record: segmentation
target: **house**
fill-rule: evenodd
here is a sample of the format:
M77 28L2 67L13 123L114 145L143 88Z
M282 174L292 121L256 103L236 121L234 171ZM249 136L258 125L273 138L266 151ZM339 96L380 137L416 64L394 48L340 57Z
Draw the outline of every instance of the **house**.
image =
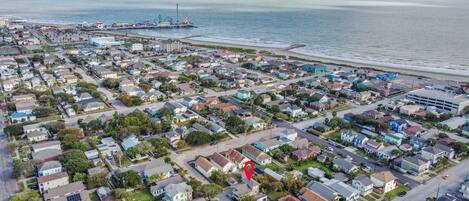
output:
M96 193L100 201L111 201L115 200L113 193L109 187L103 186L96 189Z
M44 141L48 139L49 134L47 130L39 130L41 131L34 130L36 131L28 132L26 134L27 138L29 142L39 142Z
M41 194L50 189L56 188L62 186L69 184L69 177L67 173L65 172L60 172L56 173L45 176L38 177L37 180L38 188Z
M43 197L45 201L68 201L72 200L85 201L91 200L84 184L80 181L61 186L56 188L50 189L44 192Z
M38 168L38 177L46 176L49 175L61 172L63 171L62 164L58 161L54 160L52 161L47 161L41 164Z
M36 119L36 116L22 112L13 112L10 116L10 118L11 122L16 123L18 122L33 121Z
M344 183L344 182L334 179L332 179L323 183L339 194L342 198L343 199L347 201L355 201L359 199L359 196L360 192L349 185Z
M304 187L301 189L300 190L298 195L301 201L329 201L329 199L327 199L321 196L321 195L310 189Z
M345 130L341 132L341 136L340 136L342 141L349 143L347 144L352 144L357 136L358 136L358 133L350 129L346 130Z
M25 134L36 131L47 131L47 129L46 128L41 125L43 124L31 124L29 125L24 125L23 127L23 131Z
M188 185L185 183L179 183L177 184L171 184L167 185L164 189L165 193L164 194L164 200L171 201L188 201L192 200L192 187Z
M305 64L301 66L301 69L304 71L316 74L320 74L326 72L327 72L327 67L323 65L319 64Z
M254 196L256 200L257 201L267 201L267 199L265 195L259 193L260 184L256 181L252 179L248 181L245 177L242 178L243 182L232 187L231 193L230 191L227 196L233 200L240 201L243 197L248 196Z
M374 154L378 152L382 147L383 149L383 143L377 142L374 140L372 139L367 141L364 147L364 151L368 154Z
M177 175L157 182L156 182L150 186L150 193L155 197L162 195L165 191L165 187L171 184L174 184L183 183L184 181L181 176Z
M384 134L384 139L383 139L386 143L391 144L398 146L402 143L402 138L397 134L388 133Z
M326 185L325 184L314 181L311 181L311 182L307 184L307 188L311 190L313 192L323 198L319 199L320 200L335 201L339 199L339 193L335 191ZM301 194L301 189L300 192Z
M441 143L437 143L434 147L439 148L437 149L443 150L443 154L446 158L450 159L454 158L455 152L455 150L451 147Z
M319 179L324 177L325 176L325 172L318 168L308 167L307 172L307 174L311 177L315 179Z
M366 143L369 139L368 137L362 134L358 134L353 141L353 144L355 147L362 148L366 145Z
M288 104L288 107L286 109L286 113L290 115L292 117L298 117L306 115L306 114L303 110L303 109L295 105Z
M49 141L45 142L37 143L30 145L32 149L33 152L39 152L44 150L51 149L61 150L61 145L60 141L56 140L52 140L54 141Z
M243 101L246 101L250 99L252 95L249 91L242 90L238 90L235 95L236 98Z
M253 161L260 165L267 165L271 163L272 162L272 158L270 156L251 145L247 144L242 147L242 153Z
M314 146L312 147L303 149L299 149L292 152L292 157L293 155L294 159L299 161L308 160L311 158L315 157L320 154L321 150L320 147L316 146Z
M165 179L170 177L174 174L174 170L171 165L166 163L163 159L154 159L156 160L152 160L148 161L124 168L119 169L116 171L114 176L117 176L124 172L133 171L139 173L140 175L143 179L147 179L155 175L160 175L162 179Z
M164 105L165 108L170 108L168 109L174 110L172 111L176 114L185 113L187 111L187 107L177 102L166 102Z
M287 195L285 196L284 196L278 199L278 201L301 201L301 200L292 195Z
M264 139L259 142L255 143L254 142L254 146L262 151L267 153L275 149L280 147L280 143L277 139L273 138L274 139L270 139L266 140Z
M238 169L243 169L246 162L250 161L249 159L236 150L234 149L230 149L225 153L225 157L235 164Z
M282 145L288 143L295 141L296 137L297 139L298 133L293 129L286 129L282 130L279 137L279 142L280 140Z
M264 170L264 174L268 176L268 177L277 181L282 181L283 177L284 176L276 172L269 168L265 168Z
M343 172L347 174L353 173L354 172L358 170L358 167L355 165L350 161L346 159L336 159L334 160L333 161L333 166L334 168Z
M219 153L216 152L210 156L210 160L221 172L226 173L230 172L235 171L236 167L235 164L234 164L224 156Z
M398 119L396 120L392 120L388 122L390 123L388 123L391 130L395 132L399 133L405 130L406 127L407 129L408 123L406 120L402 119Z
M261 119L258 117L252 116L244 119L244 121L246 124L246 125L250 126L255 130L261 130L265 128L266 127L266 123Z
M431 146L427 147L426 146L423 150L422 148L420 155L421 153L422 158L423 158L430 161L433 164L438 162L438 159L444 157L444 150L442 150L435 146Z
M197 99L189 97L185 97L182 102L182 105L187 106L185 107L190 108L195 104L199 103Z
M372 192L373 188L373 184L369 177L365 176L359 176L352 180L352 186L361 193L360 194L360 195L365 196L369 195Z
M121 150L120 146L118 145L112 137L101 138L101 144L98 144L97 147L100 153L101 153L106 156L111 156Z
M379 159L386 160L390 160L395 158L396 157L393 152L393 151L398 149L398 147L394 145L390 145L392 146L389 146L379 149L376 154L377 155Z
M397 186L396 177L389 171L384 171L380 172L374 173L371 175L371 180L374 186L374 187L378 188L381 192L386 193L390 191L395 189Z
M427 145L427 141L425 139L414 136L411 136L409 142L412 147L418 150L420 150L426 147Z
M125 151L126 151L131 148L138 145L140 142L136 136L134 135L132 135L124 139L122 143L121 144L121 145Z
M105 107L104 103L97 99L96 98L92 98L92 99L83 100L78 102L79 105L80 103L80 108L85 112L91 112L93 111L105 109Z
M195 162L195 168L200 172L207 178L211 176L211 175L214 171L218 171L218 168L217 168L210 162L205 158L203 157L199 157Z
M399 113L407 115L409 115L409 116L414 114L418 112L418 111L422 109L422 107L417 105L404 105L406 106L401 106L399 109Z
M417 176L421 175L425 173L429 170L430 166L430 161L426 159L419 156L410 156L408 157L404 157L401 161L400 167L408 173L412 175L417 175Z
M87 157L88 160L92 160L98 158L99 158L99 153L96 149L92 149L94 150L91 150L84 152L86 157Z

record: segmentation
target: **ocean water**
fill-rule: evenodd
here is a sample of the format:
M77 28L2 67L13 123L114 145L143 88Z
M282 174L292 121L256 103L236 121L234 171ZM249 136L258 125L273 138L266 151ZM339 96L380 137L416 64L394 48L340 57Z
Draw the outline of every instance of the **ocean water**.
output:
M413 0L399 4L385 1L350 1L342 0L342 4L291 9L257 10L216 9L212 8L185 9L181 5L180 16L189 16L191 20L197 27L192 29L137 31L138 33L157 36L178 38L192 36L197 36L192 39L209 41L272 47L284 47L294 44L305 44L307 47L295 49L296 52L317 56L369 63L375 63L391 65L454 69L469 71L469 0ZM0 15L5 14L21 16L32 21L63 23L77 23L103 21L107 23L118 22L138 22L148 20L154 20L159 15L175 17L175 10L171 9L151 8L131 8L119 7L107 8L99 7L95 9L75 9L64 11L21 12L14 10L0 10Z

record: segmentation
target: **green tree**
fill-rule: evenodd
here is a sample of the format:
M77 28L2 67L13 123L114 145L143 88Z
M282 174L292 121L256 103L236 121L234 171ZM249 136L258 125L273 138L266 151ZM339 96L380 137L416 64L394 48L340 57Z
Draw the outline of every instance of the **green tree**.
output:
M73 182L80 181L85 181L86 177L86 175L87 174L78 172L74 174L72 180Z
M86 173L87 169L91 168L91 166L92 166L90 162L86 157L86 156L83 151L76 149L74 149L67 152L61 157L60 156L60 161L63 163L65 168L70 175L73 175L78 172L81 173Z
M438 136L438 138L443 139L445 139L449 137L448 134L444 133L439 133Z
M115 197L120 200L125 201L129 201L131 200L131 196L130 193L128 193L126 189L122 188L117 188L114 193Z
M107 78L105 79L104 79L102 83L103 85L104 86L109 89L118 89L120 84L120 80L119 79Z
M4 128L5 129L3 130L11 136L18 136L22 134L23 134L23 129L22 125L18 124L12 124L14 125L9 125Z
M120 175L121 187L126 188L134 188L141 184L142 180L142 179L138 173L134 171L130 170L130 171L125 172Z
M10 201L38 201L42 200L38 191L33 190L29 189L27 189L11 197Z
M451 143L451 146L454 150L456 155L460 156L469 154L469 149L468 145L464 143L459 141L456 141Z
M144 82L141 83L138 85L141 89L147 93L149 91L153 88L152 85L151 85L147 83L142 83Z
M228 117L226 125L227 129L232 133L237 134L245 132L245 123L240 117L236 116L232 116Z
M210 175L210 180L211 180L216 184L220 185L220 186L224 185L225 181L225 176L222 172L217 170L217 171L212 172L211 177Z
M247 196L243 196L241 199L241 201L256 201L257 199L252 195L245 195Z
M199 131L194 131L190 133L189 133L185 140L186 140L187 143L191 145L201 145L206 144L212 141L213 137L209 134L205 132Z
M213 198L223 190L222 187L216 184L204 184L206 185L202 185L201 189L203 196L204 197L208 199L212 199Z

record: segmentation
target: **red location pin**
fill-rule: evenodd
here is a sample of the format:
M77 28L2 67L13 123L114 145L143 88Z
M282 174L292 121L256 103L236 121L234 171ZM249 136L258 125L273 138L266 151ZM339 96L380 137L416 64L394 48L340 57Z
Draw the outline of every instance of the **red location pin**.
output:
M253 162L251 161L249 161L244 164L244 173L246 177L248 180L249 182L254 172L255 167Z

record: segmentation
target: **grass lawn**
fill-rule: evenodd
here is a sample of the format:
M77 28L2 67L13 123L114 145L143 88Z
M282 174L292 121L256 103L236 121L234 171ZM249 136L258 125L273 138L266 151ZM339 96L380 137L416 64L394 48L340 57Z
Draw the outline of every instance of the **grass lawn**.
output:
M382 196L379 194L374 192L370 194L371 196L372 197L376 199L378 199Z
M375 201L376 199L369 195L368 195L364 197L365 200L370 201Z
M325 165L313 159L306 161L301 162L300 164L296 164L296 161L292 159L290 159L289 162L289 166L296 170L300 171L304 173L307 173L307 170L309 167L318 168L325 172L327 174L332 175L333 173L331 169Z
M89 196L91 201L100 201L100 200L96 193L94 192L92 193L90 193Z
M273 162L268 165L259 165L255 167L258 168L263 169L268 168L276 172L280 172L281 171L281 167L276 164Z
M268 196L270 200L277 200L277 199L286 195L286 192L268 192L267 195Z
M131 195L131 199L134 201L153 201L154 199L154 198L149 192L145 191L134 191Z
M406 192L408 191L407 187L406 187L403 185L399 185L397 188L387 193L386 194L385 196L390 198L392 199L398 196L400 194L398 193Z

